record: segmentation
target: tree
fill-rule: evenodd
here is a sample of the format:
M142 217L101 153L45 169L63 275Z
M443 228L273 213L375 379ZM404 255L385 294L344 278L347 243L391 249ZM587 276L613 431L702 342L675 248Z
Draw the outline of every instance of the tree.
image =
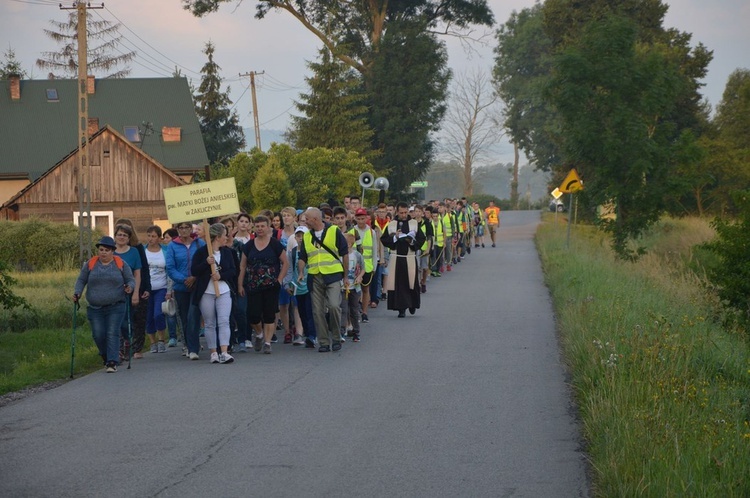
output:
M452 103L447 112L444 125L445 135L444 149L448 156L459 163L463 169L463 194L468 197L474 194L474 185L472 174L476 161L484 156L488 148L496 144L503 134L496 106L498 98L491 88L488 76L478 71L468 75L461 75L455 81L451 99Z
M748 139L750 135L750 69L736 69L729 77L721 101L717 107L715 122L718 132L722 138L743 148L749 148Z
M18 75L21 79L25 79L28 77L28 73L23 69L21 63L16 58L15 52L10 46L3 55L4 57L4 61L0 67L0 80L7 80L10 75Z
M339 61L332 59L330 52L326 47L320 50L320 62L307 64L313 75L305 79L311 91L300 96L301 101L294 104L305 116L292 116L292 124L286 136L297 149L318 147L339 148L356 151L367 157L373 157L378 154L372 148L373 132L367 122L366 96L361 92L361 81L353 71Z
M447 54L444 46L435 37L414 26L402 25L388 31L381 42L379 54L373 66L369 84L365 83L370 99L370 123L375 132L374 148L383 153L373 161L377 169L388 177L390 184L390 192L395 194L406 191L411 183L422 178L432 162L435 145L431 135L438 131L440 122L444 114L450 72L447 68Z
M660 48L637 43L638 27L629 19L612 15L602 21L588 24L580 38L554 59L554 73L547 90L547 95L560 114L562 125L562 149L568 165L575 165L586 182L584 197L590 207L614 203L617 212L615 220L599 220L613 234L613 248L623 258L635 258L643 250L630 248L629 242L641 234L666 208L665 200L675 187L672 175L676 151L672 148L675 138L675 123L663 118L670 114L678 103L684 83L679 67Z
M201 130L210 162L226 164L228 160L234 156L245 147L245 140L244 133L239 123L239 118L236 111L231 111L229 107L232 103L228 95L230 90L228 86L226 92L221 92L222 79L219 75L220 68L213 58L215 48L212 43L208 41L203 52L209 59L201 70L202 80L194 97Z
M433 144L429 136L438 127L444 111L444 86L449 75L445 68L445 49L434 36L438 33L463 37L470 36L473 25L491 26L495 20L486 0L373 0L365 2L341 2L329 0L259 0L255 16L260 19L272 11L286 11L322 41L333 56L361 74L364 90L371 98L369 123L375 134L374 148L384 152L375 162L380 169L389 171L392 192L399 192L423 175L432 159ZM183 0L184 6L198 16L217 10L220 4L234 0ZM399 76L409 76L403 86L395 79ZM426 57L425 64L419 57Z
M294 204L294 192L291 187L288 176L283 169L277 158L270 156L265 165L258 170L255 180L252 185L251 190L254 202L257 207L261 209L269 209L275 211L279 210L286 206Z
M131 51L122 52L122 37L119 33L120 23L113 23L103 19L95 21L87 11L87 74L104 75L108 78L122 78L128 75L131 70L126 64L135 58L137 52ZM45 29L44 34L63 46L56 52L42 52L42 58L36 60L36 64L39 68L57 72L57 74L51 73L55 78L76 78L78 73L78 20L76 10L71 10L67 21L49 21L53 29ZM106 73L123 65L122 69L106 74ZM98 46L94 41L99 41ZM118 55L112 53L117 51Z

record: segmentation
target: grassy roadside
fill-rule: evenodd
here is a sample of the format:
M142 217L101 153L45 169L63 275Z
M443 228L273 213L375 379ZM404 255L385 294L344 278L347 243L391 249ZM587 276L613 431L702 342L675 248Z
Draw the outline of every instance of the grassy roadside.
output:
M16 294L26 299L32 306L31 310L0 311L0 395L44 383L68 378L70 374L71 344L73 313L72 302L64 298L71 295L78 271L70 272L44 272L12 275L18 280L18 285L13 289ZM77 318L75 375L89 372L101 366L83 311L79 311Z
M537 245L554 302L565 358L569 367L594 474L594 491L597 496L673 496L732 497L750 496L750 353L747 338L727 333L711 318L715 309L697 277L686 269L692 258L691 246L712 236L705 222L694 220L667 220L660 223L645 239L650 254L634 265L616 260L603 237L591 227L577 226L572 232L570 248L566 248L565 225L543 222L537 234Z

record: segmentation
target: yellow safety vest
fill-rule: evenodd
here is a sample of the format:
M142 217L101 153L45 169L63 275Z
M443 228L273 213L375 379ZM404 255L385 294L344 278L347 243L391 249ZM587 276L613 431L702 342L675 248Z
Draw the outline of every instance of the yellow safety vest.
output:
M452 237L453 233L451 219L451 215L450 213L446 213L443 217L442 219L444 227L445 237Z
M343 264L323 247L317 247L313 242L312 235L312 231L307 231L302 238L307 256L307 268L309 274L332 274L344 271ZM336 243L338 227L331 225L327 229L322 243L331 250L335 255L338 251Z
M443 247L444 243L444 235L443 224L438 214L433 222L433 226L435 235L435 245L439 247Z
M365 226L365 237L359 241L362 247L362 255L365 262L365 272L369 273L373 271L374 267L372 260L373 256L373 242L372 231L369 226ZM358 232L357 226L351 228L348 232L356 237Z
M420 249L422 251L423 255L427 250L429 246L429 240L427 239L426 228L426 224L423 219L423 221L419 227L425 237L425 241L423 245L422 245Z

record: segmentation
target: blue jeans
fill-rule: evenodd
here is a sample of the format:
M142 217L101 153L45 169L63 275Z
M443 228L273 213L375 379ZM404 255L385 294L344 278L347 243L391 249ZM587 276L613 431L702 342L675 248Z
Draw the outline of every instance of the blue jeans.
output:
M295 296L297 302L298 310L302 324L302 328L304 329L305 336L314 342L317 337L313 316L312 303L312 298L310 293L307 293Z
M379 303L380 298L382 267L380 264L377 264L375 270L374 268L372 279L370 285L370 303ZM362 303L363 308L364 310L369 303Z
M97 309L90 306L87 309L87 315L92 331L92 336L94 341L98 348L100 356L106 357L106 363L113 362L119 365L120 328L126 313L126 306L125 301L111 305L102 307Z
M166 323L165 316L162 311L162 304L165 300L166 288L163 289L153 290L147 303L148 308L147 311L146 332L149 334L154 334L158 331L163 331L166 327Z
M184 343L189 353L199 353L200 347L199 337L200 321L200 311L197 306L192 304L192 292L174 291L174 295L177 305L178 315L184 338Z

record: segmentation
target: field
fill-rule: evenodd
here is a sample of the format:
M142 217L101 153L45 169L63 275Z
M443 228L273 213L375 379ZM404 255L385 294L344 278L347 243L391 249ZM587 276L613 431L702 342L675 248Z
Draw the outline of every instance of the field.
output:
M746 334L722 330L719 307L695 268L700 268L693 247L714 235L705 220L662 220L642 241L650 252L636 264L616 260L602 234L589 226L574 227L570 247L566 247L565 225L552 223L550 215L537 233L537 243L555 306L564 356L569 369L593 472L595 496L651 496L750 497L750 359Z

